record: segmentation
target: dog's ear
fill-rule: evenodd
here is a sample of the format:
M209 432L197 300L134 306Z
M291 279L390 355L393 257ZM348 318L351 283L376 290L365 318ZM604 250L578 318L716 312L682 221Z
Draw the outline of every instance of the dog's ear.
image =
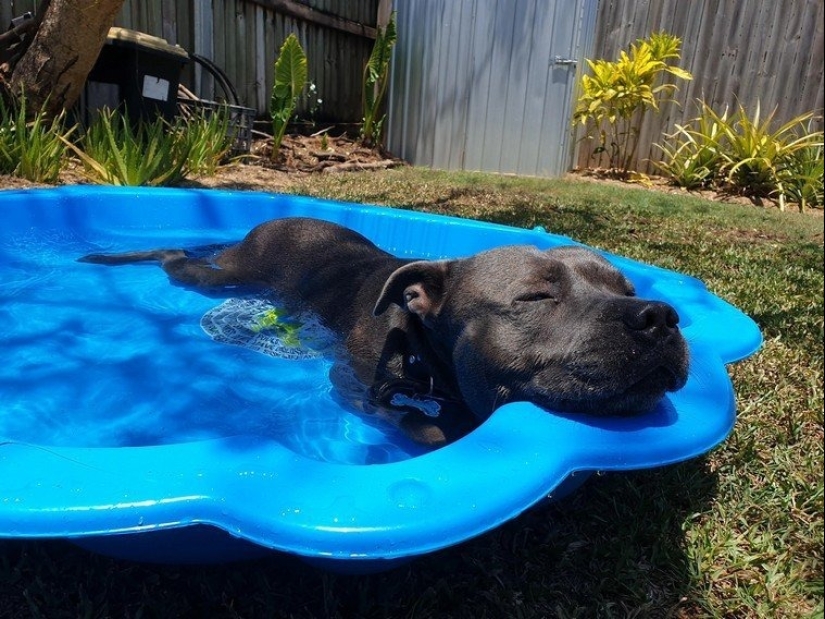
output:
M401 267L392 273L385 283L372 313L377 316L383 313L393 303L406 310L417 315L424 320L438 312L443 299L449 269L450 261L417 261Z

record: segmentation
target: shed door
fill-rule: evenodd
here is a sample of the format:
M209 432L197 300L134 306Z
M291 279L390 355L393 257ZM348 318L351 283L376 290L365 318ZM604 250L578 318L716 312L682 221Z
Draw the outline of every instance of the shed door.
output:
M393 59L387 125L386 144L390 151L413 164L453 170L462 169L551 177L563 174L572 166L571 119L577 70L588 52L595 24L598 0L396 0L398 38Z

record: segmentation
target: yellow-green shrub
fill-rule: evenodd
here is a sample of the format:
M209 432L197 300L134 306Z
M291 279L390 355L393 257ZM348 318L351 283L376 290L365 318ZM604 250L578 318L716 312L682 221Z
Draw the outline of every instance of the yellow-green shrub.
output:
M681 40L677 37L664 32L654 33L647 39L640 39L631 45L629 53L622 51L617 61L587 60L591 73L583 75L580 81L580 93L573 119L587 128L587 138L597 133L599 144L594 152L607 152L611 166L626 175L636 151L639 130L645 111L649 109L658 110L660 102L676 90L676 85L662 82L663 76L667 74L686 80L693 79L690 73L669 63L673 59L679 59Z

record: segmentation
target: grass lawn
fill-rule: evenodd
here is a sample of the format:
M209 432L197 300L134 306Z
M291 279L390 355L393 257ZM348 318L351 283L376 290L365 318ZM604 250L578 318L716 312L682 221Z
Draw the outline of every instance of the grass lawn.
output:
M586 181L532 179L402 168L378 172L309 176L298 181L293 191L310 195L396 206L527 227L541 226L611 252L697 276L715 293L755 318L766 340L760 353L729 368L738 398L738 421L732 437L705 457L654 470L593 476L577 493L558 503L543 505L470 542L426 556L394 571L362 577L325 574L296 561L279 558L222 566L175 567L134 564L89 554L63 542L0 542L0 617L371 617L565 618L584 617L823 617L823 218Z

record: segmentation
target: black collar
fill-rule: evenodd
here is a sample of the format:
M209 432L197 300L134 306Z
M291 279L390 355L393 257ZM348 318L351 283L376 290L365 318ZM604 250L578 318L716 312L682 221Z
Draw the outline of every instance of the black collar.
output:
M463 406L462 401L446 391L436 387L434 378L429 372L419 356L411 355L404 359L404 376L386 380L374 384L370 389L370 399L378 405L387 408L411 412L416 411L422 413L428 417L435 418L439 416L444 406L459 404Z

